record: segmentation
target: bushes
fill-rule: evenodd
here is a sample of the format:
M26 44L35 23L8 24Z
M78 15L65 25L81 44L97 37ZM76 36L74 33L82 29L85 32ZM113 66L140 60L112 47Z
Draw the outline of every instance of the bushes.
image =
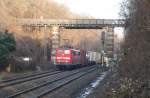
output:
M0 68L4 68L5 66L6 65L7 65L9 57L9 55L13 50L14 52L16 44L13 36L13 35L9 33L6 31L4 32L0 32Z
M149 90L147 83L148 82L137 81L139 80L134 80L130 78L124 78L120 80L120 87L116 89L112 89L112 96L110 97L115 98L148 98L150 97L149 95L148 88Z
M124 55L122 58L122 60L119 65L119 73L122 79L120 81L120 87L116 89L113 89L112 94L113 97L116 98L150 98L150 91L149 87L150 81L150 38L150 1L149 3L150 0L125 0L126 6L125 4L126 9L124 14L127 19L127 25L126 30L125 41L122 48L124 53Z

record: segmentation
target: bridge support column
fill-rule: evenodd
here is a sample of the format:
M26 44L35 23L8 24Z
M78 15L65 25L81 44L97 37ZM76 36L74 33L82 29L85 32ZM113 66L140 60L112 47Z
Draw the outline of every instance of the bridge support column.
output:
M106 44L105 48L107 52L108 53L106 53L108 57L113 58L114 48L114 28L112 27L107 27L106 32L107 32L106 35Z
M57 49L60 45L60 27L58 26L52 26L52 45L51 58L52 64L53 62L55 65L56 61L55 63L56 53L56 47Z
M107 58L113 58L114 54L114 28L112 27L105 27L103 33L102 31L101 39L102 43L102 47L101 51L102 49L101 53L102 53L101 57L101 61L102 65L107 66L108 68L108 63L106 61ZM106 62L105 64L103 63Z

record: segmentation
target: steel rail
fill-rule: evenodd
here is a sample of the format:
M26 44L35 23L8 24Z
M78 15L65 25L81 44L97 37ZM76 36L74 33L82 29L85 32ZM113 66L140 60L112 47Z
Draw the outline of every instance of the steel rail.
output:
M84 76L96 70L96 68L92 69L91 69L86 72L85 72L77 77L74 78L69 80L64 83L60 84L60 85L46 91L34 97L35 98L39 98L43 97L48 94L66 85Z
M23 91L18 92L14 94L7 97L5 98L14 98L18 96L26 93L31 92L35 90L37 90L37 89L50 84L55 82L60 81L64 79L72 76L77 74L77 73L85 71L89 69L89 68L86 68L87 69L77 70L77 71L70 74L66 76L53 80L46 83L44 83L34 87L32 87ZM93 65L92 68L94 68ZM90 66L90 70L91 68Z
M42 72L38 73L40 72L33 73L35 74L29 73L25 73L20 75L16 75L11 77L6 77L8 78L10 79L7 79L0 81L0 83L4 83L5 81L5 83L11 81L19 79L26 78L28 77L37 75L42 74L49 73L51 71L46 71ZM53 70L52 72L54 72Z
M5 82L0 84L0 88L2 88L14 85L20 83L27 82L25 81L33 80L45 77L51 75L58 74L59 73L63 73L60 71L56 71L52 72L46 73L44 75L44 72L41 76L41 74L33 76L30 76L25 78L21 78L18 80L10 81L5 83Z

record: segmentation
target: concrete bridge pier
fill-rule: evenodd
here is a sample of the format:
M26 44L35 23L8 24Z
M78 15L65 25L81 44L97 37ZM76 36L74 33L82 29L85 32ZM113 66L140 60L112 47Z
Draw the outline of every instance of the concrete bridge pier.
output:
M52 46L51 55L51 59L52 63L56 64L55 63L55 59L56 55L55 56L56 52L56 47L57 49L60 45L60 27L58 26L52 26Z

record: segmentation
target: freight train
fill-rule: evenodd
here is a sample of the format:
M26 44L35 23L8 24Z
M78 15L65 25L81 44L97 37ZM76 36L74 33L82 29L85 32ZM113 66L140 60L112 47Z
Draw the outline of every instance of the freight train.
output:
M90 65L94 65L98 63L100 63L101 59L101 54L97 52L87 51L81 49L65 48L57 48L56 51L56 67L61 70L70 69L78 68L80 67L84 67Z

